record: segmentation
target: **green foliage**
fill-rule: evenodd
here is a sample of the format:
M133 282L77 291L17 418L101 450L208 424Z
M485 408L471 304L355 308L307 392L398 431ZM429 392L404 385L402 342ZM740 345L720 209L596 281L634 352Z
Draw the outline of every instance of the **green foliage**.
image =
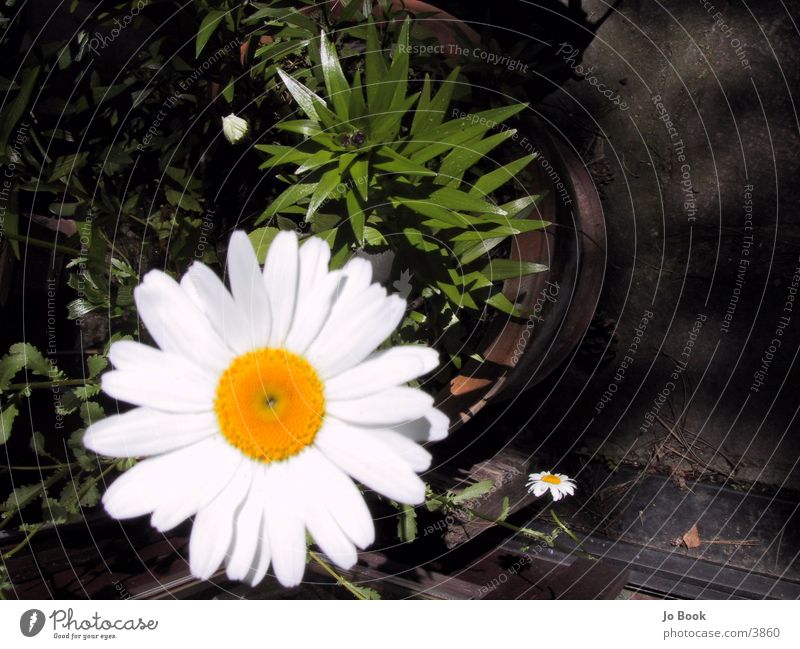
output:
M493 481L489 479L475 483L459 491L453 490L449 490L441 494L435 494L429 488L425 505L428 511L432 512L437 511L447 514L464 506L471 501L475 500L491 492L494 487Z
M398 506L400 512L398 518L398 524L397 533L400 540L407 543L415 540L417 536L417 518L416 509L410 505L404 504Z
M467 114L452 108L452 98L460 80L457 68L436 86L430 75L412 85L409 55L410 20L403 21L392 47L383 49L379 30L370 18L365 27L366 54L341 59L325 31L320 34L318 53L311 57L323 80L312 88L280 68L276 74L296 106L296 112L274 126L287 135L282 142L255 146L267 156L262 166L288 185L267 206L256 223L274 226L280 217L327 239L334 248L334 259L346 259L358 247L373 252L392 250L403 265L395 264L393 280L407 268L414 268L411 297L424 305L407 319L400 338L417 341L432 331L437 341L445 333L444 347L458 348L463 336L463 310L472 311L471 322L490 317L485 307L519 317L519 309L500 292L496 282L545 270L544 265L493 258L490 253L512 235L547 227L547 222L527 218L540 196L521 196L509 185L535 157L527 155L498 166L491 163L501 146L517 133L504 123L522 111L526 104L517 103ZM498 203L497 197L510 197L518 196ZM460 365L455 351L451 359Z

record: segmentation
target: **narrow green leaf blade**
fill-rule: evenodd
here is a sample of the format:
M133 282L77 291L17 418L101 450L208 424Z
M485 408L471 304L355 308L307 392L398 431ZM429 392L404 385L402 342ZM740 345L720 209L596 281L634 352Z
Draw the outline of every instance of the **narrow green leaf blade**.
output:
M199 57L206 44L218 27L227 12L220 10L212 10L206 15L201 24L196 37L196 57Z

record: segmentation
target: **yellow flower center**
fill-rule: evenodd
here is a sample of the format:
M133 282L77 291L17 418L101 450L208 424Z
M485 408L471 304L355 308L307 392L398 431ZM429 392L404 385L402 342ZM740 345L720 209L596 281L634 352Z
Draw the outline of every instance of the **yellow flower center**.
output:
M264 348L238 356L224 372L217 386L214 407L222 433L229 443L251 458L267 463L285 460L295 455L312 443L322 424L325 404L323 386L315 370L304 358L283 349Z
M561 480L558 476L551 474L547 474L541 477L541 481L543 481L550 484L557 485L561 484Z

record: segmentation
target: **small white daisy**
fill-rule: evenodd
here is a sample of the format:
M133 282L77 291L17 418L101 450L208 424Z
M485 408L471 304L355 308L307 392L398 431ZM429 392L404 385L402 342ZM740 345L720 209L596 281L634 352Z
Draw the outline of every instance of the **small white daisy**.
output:
M529 488L529 492L539 498L549 490L555 502L563 497L567 495L574 495L576 485L574 480L563 474L547 472L530 474L526 484Z
M247 133L249 126L247 120L244 119L237 116L233 113L232 113L222 118L222 125L223 133L227 140L232 144L234 144L240 140Z
M179 284L161 271L150 271L134 293L139 315L160 349L129 341L114 342L108 355L115 368L102 377L104 392L139 407L89 426L83 443L94 452L117 457L149 456L114 481L102 498L108 514L120 520L152 513L151 524L162 533L194 515L189 547L190 572L198 578L210 578L224 561L229 578L258 584L271 564L278 580L287 587L301 583L306 561L306 532L337 565L349 569L357 560L356 547L364 549L374 541L373 519L353 479L394 501L415 505L425 501L425 485L416 473L428 469L432 456L417 443L445 438L450 422L423 390L402 385L436 368L439 354L428 347L410 345L375 351L403 319L406 303L372 282L370 262L355 257L340 271L329 271L330 249L322 239L310 238L300 248L294 232L280 232L272 243L262 272L248 236L236 231L230 241L227 264L231 293L209 267L195 262Z

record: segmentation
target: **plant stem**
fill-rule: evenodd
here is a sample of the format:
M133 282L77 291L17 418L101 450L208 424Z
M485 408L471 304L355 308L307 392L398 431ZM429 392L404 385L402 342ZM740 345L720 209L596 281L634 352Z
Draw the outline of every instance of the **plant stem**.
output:
M547 534L524 527L519 527L505 521L498 520L497 518L486 515L470 508L465 508L468 512L477 517L515 532L540 540L544 540L548 545L552 547L552 541Z
M43 527L44 523L39 523L32 526L33 530L29 531L21 542L2 556L3 560L7 560L11 558L20 550L29 544L31 540Z
M51 486L64 476L67 470L67 466L54 473L46 480L40 483L41 491L44 492ZM14 519L14 515L17 512L13 512L6 519L0 522L0 529L3 529L10 521Z
M552 518L557 525L562 530L576 543L578 552L585 558L592 560L597 559L594 556L580 549L582 542L561 520L556 513L554 509L550 509L550 513Z
M313 551L309 550L310 556L332 576L340 586L345 588L358 599L365 600L366 598L363 594L353 587L351 583L334 570L319 554Z
M13 383L8 386L7 390L22 390L28 388L34 389L41 388L63 387L70 386L82 386L94 383L90 380L82 379L64 379L62 380L46 381L19 383Z
M29 236L5 232L4 235L7 239L18 241L33 246L61 252L75 256L81 256L81 251L72 247L46 241L30 237Z
M73 462L69 463L64 463L49 465L30 466L16 465L10 465L0 466L0 469L11 470L45 470L66 469L70 467L77 466L79 462Z

